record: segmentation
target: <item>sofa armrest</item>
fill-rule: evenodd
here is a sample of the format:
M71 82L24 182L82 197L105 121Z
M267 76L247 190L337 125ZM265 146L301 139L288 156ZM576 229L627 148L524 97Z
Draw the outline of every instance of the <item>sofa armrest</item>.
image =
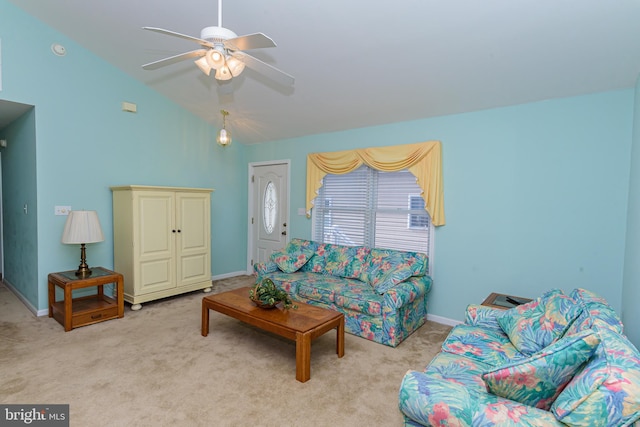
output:
M501 310L477 304L471 304L466 307L465 318L464 324L472 326L486 327L488 328L502 330L496 319L496 315L503 312L503 310Z
M446 425L471 426L476 405L465 387L459 384L434 377L424 372L409 370L405 375L400 386L399 397L399 409L406 417L414 421L427 426L431 425L436 426Z
M459 383L432 375L428 372L421 372L409 370L405 375L400 386L399 397L399 408L403 415L414 422L427 426L439 426L450 425L463 426L478 425L485 426L534 427L540 426L551 427L561 427L565 425L556 419L553 413L485 392L469 392L467 388Z
M278 270L278 268L277 264L271 261L265 261L267 262L254 263L253 266L254 272L257 276L261 276L268 273L274 272Z
M384 303L389 307L396 309L406 305L410 303L419 297L427 294L431 288L432 280L429 276L421 276L419 277L413 276L404 281L397 284L385 292L384 297Z

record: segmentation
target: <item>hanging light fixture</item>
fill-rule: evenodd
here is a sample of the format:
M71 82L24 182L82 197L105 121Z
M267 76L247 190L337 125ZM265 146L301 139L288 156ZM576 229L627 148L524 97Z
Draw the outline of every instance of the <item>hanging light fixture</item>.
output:
M230 114L225 110L220 110L223 117L223 126L220 130L217 137L217 143L224 147L230 145L232 141L231 132L226 130L226 117Z
M202 72L209 76L212 69L219 70L227 67L225 57L224 49L222 46L218 46L215 48L211 49L203 56L199 59L194 62ZM216 71L216 78L218 79Z

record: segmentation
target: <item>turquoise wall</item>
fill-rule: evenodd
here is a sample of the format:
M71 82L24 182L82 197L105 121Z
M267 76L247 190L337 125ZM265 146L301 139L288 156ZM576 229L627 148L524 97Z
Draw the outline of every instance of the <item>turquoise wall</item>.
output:
M439 140L443 142L443 152L447 224L436 231L434 286L430 300L430 314L461 320L466 303L482 301L490 292L499 291L533 297L554 286L569 290L580 285L601 294L630 321L640 325L632 300L638 301L638 272L633 262L640 251L637 196L640 185L638 138L638 88L360 129L316 135L249 146L235 143L225 150L213 143L216 129L7 2L0 0L0 39L2 43L2 99L36 106L21 121L1 130L28 160L16 160L10 151L2 151L3 170L11 172L3 184L5 232L5 277L40 311L47 307L46 277L49 272L77 268L79 248L59 243L65 217L53 215L55 205L98 210L107 241L88 246L89 264L113 267L112 223L110 186L129 184L163 185L216 188L212 198L212 274L223 275L246 270L247 166L250 162L291 159L291 236L311 238L311 221L296 212L304 205L306 153ZM61 43L68 49L66 57L56 57L50 50L51 43ZM137 103L138 114L121 112L122 101ZM30 208L26 219L20 211L26 200ZM20 231L6 231L12 220ZM633 140L634 160L629 162Z
M640 310L638 310L638 302L640 302L640 75L635 86L635 102L632 150L631 159L631 169L628 204L627 229L627 234L625 258L622 303L622 317L626 334L636 347L640 348Z
M535 297L550 288L559 287L568 290L578 286L586 287L604 296L619 312L621 308L622 275L624 254L634 91L622 90L599 94L527 104L518 106L299 138L247 147L248 161L291 159L292 177L305 176L306 153L363 147L402 144L431 140L442 140L446 216L448 224L435 230L434 285L430 299L430 314L461 320L466 305L471 302L480 302L492 291ZM297 214L297 209L304 206L305 180L291 179L291 236L311 237L311 221Z
M61 244L60 239L66 216L54 216L54 205L70 205L73 209L97 209L106 238L105 242L88 245L87 254L89 264L113 268L112 209L110 186L132 184L215 188L212 198L212 271L217 275L246 269L246 200L247 176L244 147L236 143L225 149L214 143L217 129L120 71L74 42L4 0L0 0L0 39L2 43L2 99L35 106L35 138L31 141L18 141L33 145L36 169L30 168L30 178L35 181L38 190L28 181L4 182L4 204L21 206L25 198L35 199L29 213L35 217L31 233L19 237L26 242L13 242L5 229L5 259L9 261L5 273L6 279L17 287L35 308L42 310L47 308L47 273L76 268L79 262L79 247ZM60 43L68 49L65 57L55 56L50 50L51 43ZM138 114L121 112L122 101L137 103ZM26 254L11 250L13 245L27 245L37 253ZM34 277L21 277L27 265L35 270ZM3 168L11 168L11 159L3 157Z

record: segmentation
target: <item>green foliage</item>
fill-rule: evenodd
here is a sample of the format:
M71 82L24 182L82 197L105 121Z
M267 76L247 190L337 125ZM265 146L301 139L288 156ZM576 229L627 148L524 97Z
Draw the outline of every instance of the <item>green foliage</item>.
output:
M290 308L297 309L297 307L286 292L277 288L271 279L265 278L261 282L256 284L250 291L249 296L252 301L270 305L274 305L280 302L283 302L283 308L288 309Z

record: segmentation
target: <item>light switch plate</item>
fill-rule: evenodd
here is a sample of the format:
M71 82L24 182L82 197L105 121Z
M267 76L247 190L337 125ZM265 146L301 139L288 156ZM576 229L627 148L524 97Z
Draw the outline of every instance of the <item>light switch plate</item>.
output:
M67 216L71 210L71 206L55 206L55 215L62 216Z

